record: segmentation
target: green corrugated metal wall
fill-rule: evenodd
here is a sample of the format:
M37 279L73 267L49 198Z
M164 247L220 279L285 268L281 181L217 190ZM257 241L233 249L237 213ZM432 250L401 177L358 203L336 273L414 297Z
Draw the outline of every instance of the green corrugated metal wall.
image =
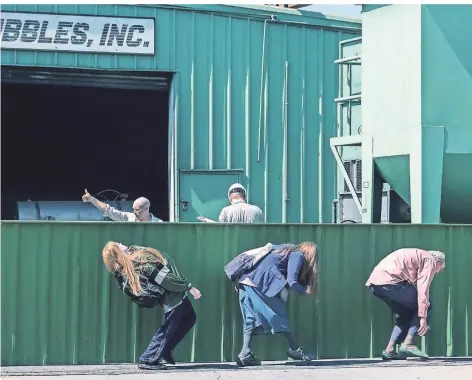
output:
M262 208L269 222L331 222L331 203L336 195L336 164L329 148L329 138L336 135L336 114L334 100L338 87L338 67L333 63L338 57L339 41L360 35L360 22L329 18L310 12L289 11L266 7L184 6L76 5L23 5L3 5L1 10L10 11L148 17L156 17L156 56L152 57L56 52L1 51L1 58L4 65L42 66L123 70L155 70L176 72L173 96L175 127L174 176L171 182L172 201L177 221L180 202L179 185L181 169L244 169L242 181L248 188L249 200ZM288 64L287 148L284 152L283 93L286 60ZM261 92L262 56L264 41L264 21L272 14L277 15L279 22L267 22L262 97ZM287 162L287 191L283 190L282 162ZM261 134L261 142L259 146L259 129Z
M317 304L309 297L290 296L289 313L291 322L302 343L315 349L319 358L346 358L378 356L389 337L392 318L385 305L370 295L364 284L371 270L380 258L397 248L411 246L444 250L447 255L446 270L434 280L431 291L433 304L432 330L426 340L429 353L433 355L471 356L472 336L470 331L472 299L470 274L472 270L472 226L314 225L229 225L93 223L2 222L1 298L2 365L22 365L133 362L145 347L161 320L160 311L139 310L120 293L112 278L105 270L101 257L101 248L110 239L129 244L143 244L157 247L171 254L187 276L203 293L201 300L193 301L198 315L198 322L193 332L176 351L176 359L184 361L233 361L241 345L241 318L236 295L223 271L223 266L238 252L269 242L297 242L310 239L318 242L321 252L321 294ZM255 338L255 352L263 359L284 359L286 347L282 337L271 336Z

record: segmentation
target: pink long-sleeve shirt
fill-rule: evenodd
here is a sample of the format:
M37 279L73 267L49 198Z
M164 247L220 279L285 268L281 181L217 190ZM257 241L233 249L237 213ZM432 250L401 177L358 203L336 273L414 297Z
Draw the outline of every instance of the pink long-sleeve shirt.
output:
M429 251L415 248L403 248L393 252L380 261L371 274L365 286L376 285L390 285L405 281L417 287L418 296L418 313L419 317L426 317L429 304L429 291L432 279L436 273L436 261Z

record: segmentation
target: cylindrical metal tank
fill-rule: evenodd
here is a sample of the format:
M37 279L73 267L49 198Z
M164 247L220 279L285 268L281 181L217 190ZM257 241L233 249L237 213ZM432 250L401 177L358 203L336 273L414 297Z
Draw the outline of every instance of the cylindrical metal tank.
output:
M85 203L81 201L22 201L17 202L18 220L45 220L68 221L99 221L110 220L106 217L99 210L89 203ZM107 203L111 206L123 211L132 212L132 201L111 201Z

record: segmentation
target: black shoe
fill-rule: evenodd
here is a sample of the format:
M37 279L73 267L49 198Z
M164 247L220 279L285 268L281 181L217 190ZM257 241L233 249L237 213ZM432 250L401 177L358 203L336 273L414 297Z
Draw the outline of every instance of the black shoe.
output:
M312 361L315 357L315 355L311 353L307 352L302 348L301 347L296 350L289 349L287 353L288 357L294 360L307 361Z
M169 354L164 355L159 359L158 363L161 364L166 364L175 365L175 361L173 357L171 352L167 353Z
M249 353L247 356L243 356L239 355L236 361L236 363L238 367L255 366L259 366L261 365L261 361L255 357L253 353Z
M138 368L144 370L149 370L153 371L162 370L166 370L167 368L166 366L158 363L156 364L151 364L140 362L138 364Z

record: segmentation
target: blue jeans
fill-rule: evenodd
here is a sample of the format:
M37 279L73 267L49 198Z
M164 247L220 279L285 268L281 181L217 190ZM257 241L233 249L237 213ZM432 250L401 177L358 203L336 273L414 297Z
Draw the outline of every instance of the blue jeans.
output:
M390 341L393 341L397 344L403 343L407 335L416 335L419 328L418 301L417 289L407 282L402 282L394 285L371 285L370 288L373 295L379 298L389 306L392 312L396 314L396 324L393 329ZM429 312L431 309L431 304L428 309L428 324L429 322Z
M147 348L139 358L139 362L153 365L157 364L158 360L169 354L191 329L194 325L196 321L196 314L188 297L185 297L180 305L171 310L165 314L165 322L156 332Z

